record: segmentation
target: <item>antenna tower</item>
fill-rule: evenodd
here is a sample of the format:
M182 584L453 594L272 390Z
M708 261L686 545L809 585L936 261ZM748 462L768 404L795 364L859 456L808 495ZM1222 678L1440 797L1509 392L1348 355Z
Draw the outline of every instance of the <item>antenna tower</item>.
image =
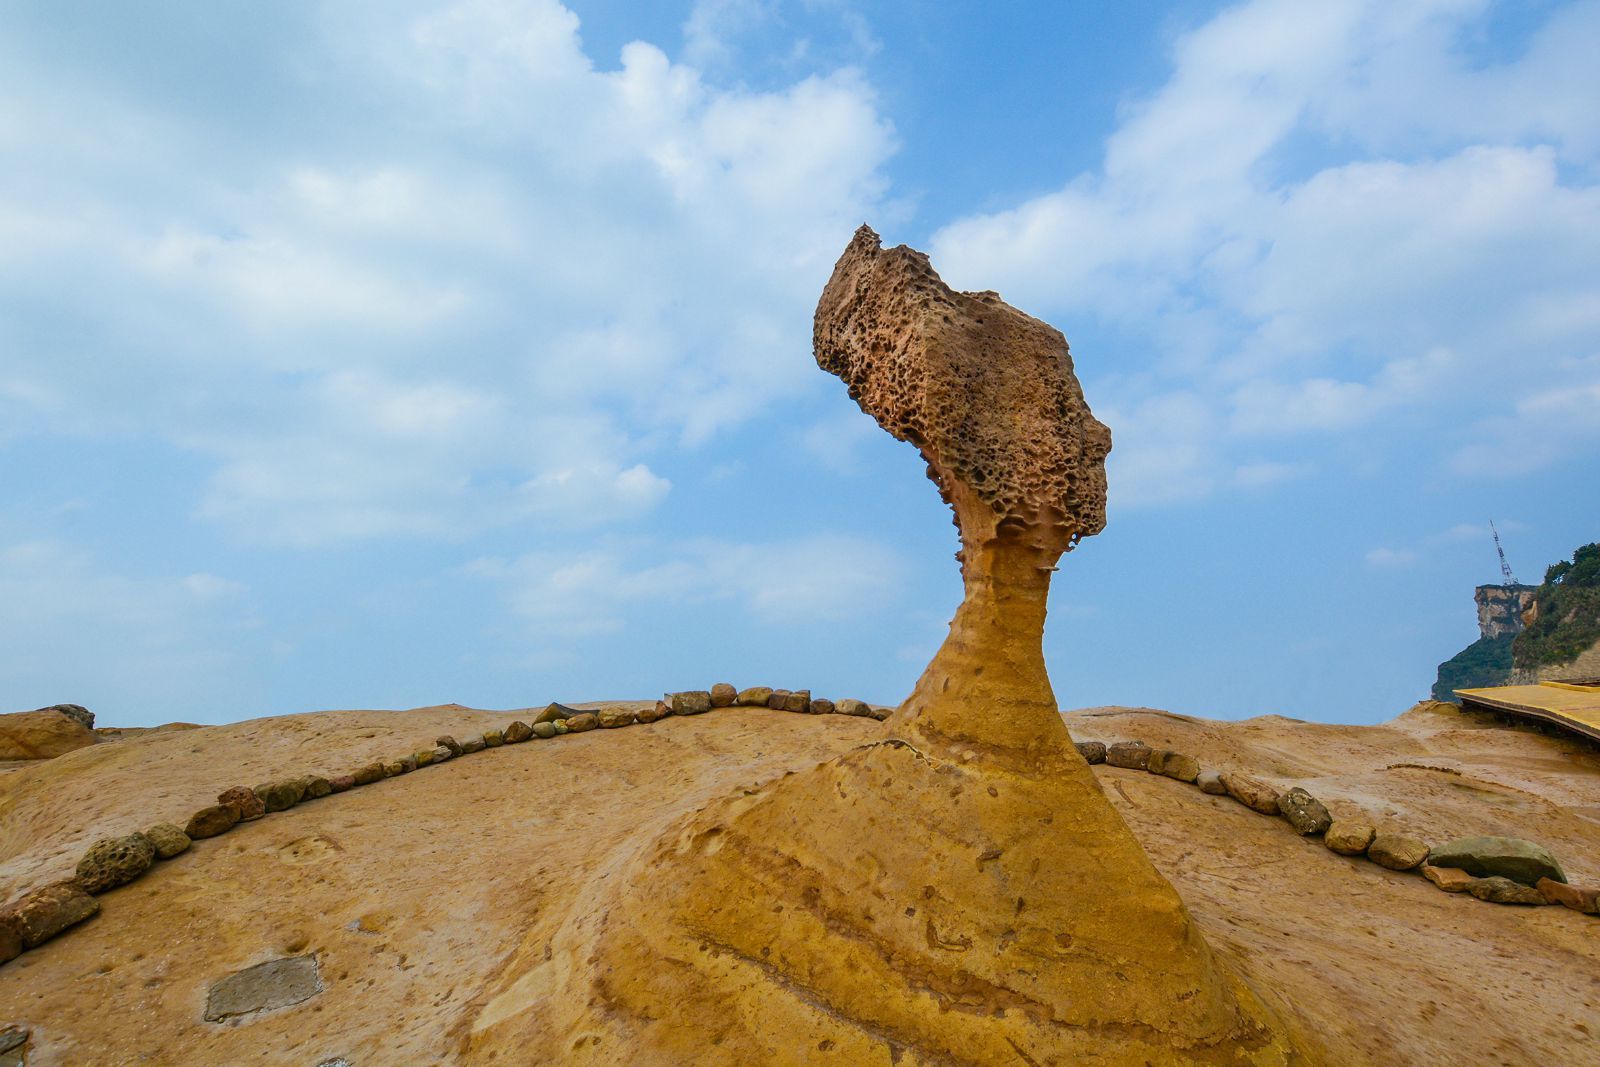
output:
M1503 579L1503 585L1509 587L1517 584L1502 547L1498 532L1490 519L1491 530L1498 556Z

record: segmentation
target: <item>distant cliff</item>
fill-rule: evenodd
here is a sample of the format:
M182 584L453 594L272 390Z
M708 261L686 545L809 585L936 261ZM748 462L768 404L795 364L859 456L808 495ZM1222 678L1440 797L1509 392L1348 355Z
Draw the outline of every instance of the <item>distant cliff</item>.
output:
M1436 700L1455 701L1454 690L1545 680L1600 678L1600 546L1600 542L1578 548L1571 561L1562 561L1548 568L1542 585L1484 585L1475 589L1480 638L1440 665L1432 694Z
M1525 629L1514 638L1512 649L1514 676L1516 681L1600 679L1600 543L1592 543L1576 549L1571 560L1559 562L1547 570L1544 583L1538 587L1531 606L1524 614Z
M1454 691L1458 689L1487 687L1505 684L1510 680L1513 669L1513 641L1523 629L1522 613L1534 602L1536 587L1524 585L1484 585L1476 587L1474 595L1480 632L1480 639L1440 665L1432 694L1435 700L1455 701Z

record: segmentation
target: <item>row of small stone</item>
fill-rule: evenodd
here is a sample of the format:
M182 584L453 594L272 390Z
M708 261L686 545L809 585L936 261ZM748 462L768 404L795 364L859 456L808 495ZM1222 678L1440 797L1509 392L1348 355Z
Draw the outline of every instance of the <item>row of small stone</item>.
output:
M765 707L807 714L841 714L883 719L889 714L859 700L812 698L810 691L756 687L740 690L721 682L708 690L673 693L640 712L618 706L583 712L553 702L530 723L519 721L459 742L452 736L441 736L430 746L392 760L374 762L339 776L305 775L256 786L233 786L218 795L217 802L194 813L183 828L165 821L134 834L96 841L77 864L76 877L37 888L0 910L0 965L98 913L98 895L139 878L158 861L172 858L186 851L194 840L216 837L238 825L307 801L342 792L490 748L598 729L652 723L670 715L692 715L727 706Z
M1194 785L1208 795L1227 796L1260 814L1283 817L1300 836L1321 836L1326 847L1342 856L1361 856L1392 871L1419 871L1436 887L1451 894L1464 892L1490 903L1529 905L1560 904L1584 914L1600 914L1600 889L1570 886L1558 862L1544 847L1525 839L1498 837L1465 837L1434 847L1412 836L1382 832L1364 818L1334 819L1326 807L1301 786L1283 792L1244 774L1202 769L1194 757L1129 741L1107 744L1081 741L1075 746L1088 763L1142 770Z

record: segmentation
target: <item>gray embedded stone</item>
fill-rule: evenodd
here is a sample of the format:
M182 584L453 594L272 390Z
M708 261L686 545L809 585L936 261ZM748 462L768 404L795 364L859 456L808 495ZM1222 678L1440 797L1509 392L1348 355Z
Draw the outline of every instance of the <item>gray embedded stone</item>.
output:
M21 1065L25 1063L23 1047L29 1039L30 1031L25 1027L12 1025L0 1029L0 1067L8 1067L12 1064Z
M1220 772L1213 770L1203 770L1196 776L1196 784L1203 793L1210 795L1216 795L1220 796L1227 795L1227 789Z
M1332 823L1332 818L1326 807L1304 789L1296 786L1279 796L1279 805L1281 814L1301 836L1307 836L1326 833Z
M1108 746L1106 760L1109 765L1122 768L1143 770L1147 769L1149 757L1152 751L1145 745L1135 741L1123 741Z
M99 894L136 879L151 867L156 857L156 845L141 832L123 837L103 839L91 846L79 861L76 871L76 879L85 891L92 894Z
M460 754L472 754L482 751L486 746L485 742L481 736L477 737L471 737L460 743Z
M1455 839L1433 849L1428 859L1432 866L1458 868L1480 877L1505 877L1529 886L1536 885L1542 877L1563 883L1567 880L1562 868L1551 853L1541 845L1525 839L1493 836L1476 836Z
M861 717L874 717L873 709L863 701L852 698L847 698L837 701L836 713Z
M533 724L532 729L534 736L540 739L548 739L554 737L557 733L557 729L554 721L544 721Z
M709 711L712 707L710 691L685 691L671 694L669 703L674 714L679 715L690 715L699 714Z
M233 1017L300 1003L324 991L315 954L277 959L246 968L214 984L208 994L204 1017L207 1021L216 1022Z
M1107 748L1104 743L1096 741L1086 741L1082 742L1075 742L1075 748L1088 764L1094 765L1104 763L1107 755Z
M172 858L191 848L191 839L184 831L172 823L162 822L153 825L143 831L143 835L153 844L157 857L164 860Z
M433 759L434 763L441 763L454 758L456 754L446 746L440 745L433 748Z
M718 708L732 706L737 698L738 693L730 683L720 682L713 685L709 693L711 706Z

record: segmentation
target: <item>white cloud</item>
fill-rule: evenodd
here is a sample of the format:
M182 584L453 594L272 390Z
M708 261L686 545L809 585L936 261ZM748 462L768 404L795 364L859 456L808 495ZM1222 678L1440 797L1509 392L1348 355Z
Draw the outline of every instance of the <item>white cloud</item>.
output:
M468 573L503 585L512 609L536 635L558 641L622 630L631 615L659 611L708 610L731 603L758 620L763 617L826 622L880 610L900 592L906 569L896 552L876 542L852 536L817 534L764 544L744 544L705 539L674 543L595 548L575 553L533 553L514 559L482 558L467 566Z
M1262 489L1311 474L1313 468L1309 464L1268 461L1261 461L1242 464L1234 469L1233 476L1233 484L1243 489Z
M810 306L837 253L861 219L882 214L893 134L864 78L846 68L819 75L804 66L768 89L723 88L646 42L625 46L618 70L601 70L582 49L577 16L552 0L466 0L447 5L323 5L307 58L326 74L297 88L311 96L304 122L223 153L212 129L133 98L109 101L72 70L14 65L0 83L40 102L45 117L0 105L0 148L33 164L0 177L0 248L1 344L8 352L0 403L18 421L65 409L52 431L126 435L180 446L210 465L195 510L250 537L305 546L376 536L452 537L513 521L556 527L636 518L663 500L670 483L651 468L655 452L699 443L815 386L808 348ZM28 315L86 324L92 338L26 326ZM141 132L139 150L106 150L126 141L119 128ZM318 125L317 107L340 111L336 124Z
M1556 386L1518 399L1507 412L1491 416L1479 423L1468 442L1456 449L1451 458L1451 465L1458 473L1508 478L1531 473L1580 449L1592 449L1600 440L1600 377Z
M1581 421L1593 375L1571 369L1600 348L1600 200L1600 111L1593 107L1592 65L1577 40L1600 40L1600 3L1576 3L1551 14L1520 55L1504 62L1474 62L1461 42L1481 29L1489 4L1480 0L1355 1L1309 6L1289 0L1252 0L1229 9L1176 42L1169 82L1125 113L1099 168L1012 208L955 221L935 235L932 255L952 285L1000 289L1011 302L1066 323L1089 315L1150 339L1157 358L1139 371L1096 372L1092 353L1079 353L1079 368L1114 430L1113 489L1127 503L1154 503L1202 496L1241 481L1225 477L1241 449L1260 450L1262 437L1352 433L1403 413L1451 410L1456 433L1489 442L1453 450L1445 434L1426 444L1435 461L1463 476L1526 471L1594 447Z
M1398 549L1386 547L1378 547L1366 552L1365 561L1369 566L1379 568L1398 568L1410 566L1416 562L1418 558L1417 553L1408 549Z
M0 546L0 605L25 606L25 610L0 611L0 677L6 678L8 711L65 701L88 704L114 716L106 724L126 723L131 711L164 722L160 708L174 697L191 706L197 693L220 691L237 678L238 662L215 641L219 629L248 626L240 599L247 591L240 582L205 572L178 577L131 577L109 570L89 552L60 540L39 539ZM73 663L67 690L62 688L62 662Z
M183 588L199 601L203 602L223 597L236 595L245 591L246 587L241 583L206 572L197 572L183 577L180 583Z

